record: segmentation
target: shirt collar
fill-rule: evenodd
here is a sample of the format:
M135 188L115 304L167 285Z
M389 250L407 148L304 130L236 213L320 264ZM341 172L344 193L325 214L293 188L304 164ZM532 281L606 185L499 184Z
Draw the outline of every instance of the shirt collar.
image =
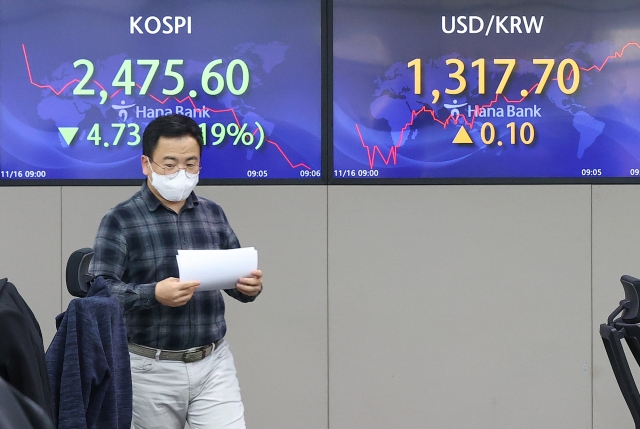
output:
M140 192L140 196L150 211L154 211L158 209L162 204L160 200L155 196L151 190L148 185L147 180L145 180L142 185ZM193 190L187 198L183 209L190 209L199 204L198 199Z

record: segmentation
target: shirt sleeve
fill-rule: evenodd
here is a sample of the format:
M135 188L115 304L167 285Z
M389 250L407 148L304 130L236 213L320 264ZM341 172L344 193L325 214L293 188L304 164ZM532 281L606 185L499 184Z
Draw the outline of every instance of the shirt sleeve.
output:
M155 294L156 283L141 284L127 283L122 280L128 259L127 243L120 222L112 211L104 216L99 227L94 244L94 251L89 270L90 274L95 278L101 276L104 280L112 295L118 299L125 314L129 312L152 307L158 304Z

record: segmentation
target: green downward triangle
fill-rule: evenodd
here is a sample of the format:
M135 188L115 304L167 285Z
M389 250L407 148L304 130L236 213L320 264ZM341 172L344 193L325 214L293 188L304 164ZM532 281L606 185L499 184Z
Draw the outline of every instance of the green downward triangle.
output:
M78 127L59 127L59 131L62 136L67 144L68 145L70 145L73 140L79 129Z

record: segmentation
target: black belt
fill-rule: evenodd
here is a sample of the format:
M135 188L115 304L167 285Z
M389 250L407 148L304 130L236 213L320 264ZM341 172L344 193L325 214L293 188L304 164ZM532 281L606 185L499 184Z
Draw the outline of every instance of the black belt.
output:
M210 355L217 347L219 345L220 341L215 342L215 343L193 349L183 350L165 350L157 349L132 343L127 344L130 352L144 357L162 360L181 361L187 363L199 361Z

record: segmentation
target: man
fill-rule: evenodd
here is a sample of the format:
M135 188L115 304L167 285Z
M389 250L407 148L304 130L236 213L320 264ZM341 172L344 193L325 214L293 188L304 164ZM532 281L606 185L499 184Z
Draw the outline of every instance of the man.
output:
M129 344L133 389L133 424L135 428L150 428L184 429L186 420L193 429L245 428L244 413L233 358L224 337L226 330L223 299L219 291L197 291L199 281L180 282L176 258L178 249L228 249L241 247L220 206L193 193L199 177L202 146L201 130L194 120L182 115L168 115L152 120L143 133L142 173L148 178L138 192L109 211L102 220L96 237L90 273L105 279L112 294L118 298L123 308ZM262 271L251 272L252 277L239 279L234 289L224 291L241 302L252 302L262 290Z

